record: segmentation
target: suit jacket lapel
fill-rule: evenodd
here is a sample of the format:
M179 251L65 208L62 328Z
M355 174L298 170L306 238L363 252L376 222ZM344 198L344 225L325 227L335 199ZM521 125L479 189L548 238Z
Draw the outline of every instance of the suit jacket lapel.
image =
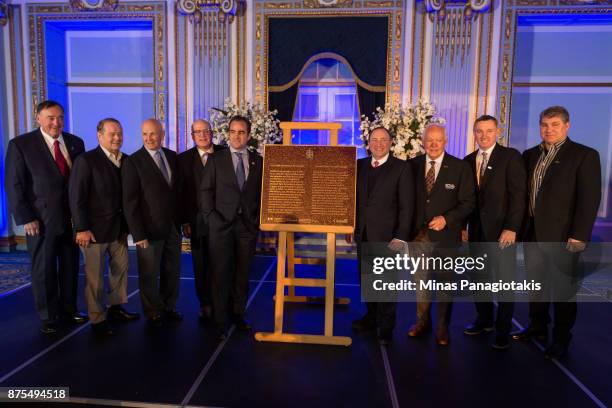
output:
M553 160L550 164L545 174L541 184L540 188L543 188L550 179L552 175L558 171L560 166L566 158L566 153L569 149L571 142L568 137L568 140L563 144Z
M248 156L249 170L248 172L249 176L248 176L244 187L243 190L246 190L249 186L251 184L255 182L254 177L250 177L258 171L257 167L258 165L258 160L256 160L256 153L249 151L247 151ZM237 184L237 179L236 181L236 186Z
M53 170L54 174L59 177L63 177L62 176L56 163L53 155L50 150L42 133L39 128L38 133L38 148L40 151L40 157L44 157L48 164Z
M219 153L221 161L221 165L223 168L222 172L233 180L233 184L238 191L240 191L237 180L236 175L236 171L233 164L233 160L231 151L228 147L227 152L224 151Z
M145 157L145 161L149 163L149 165L153 167L155 173L162 182L169 187L170 187L168 183L162 173L161 170L147 149L143 146L141 149L142 153ZM171 175L171 183L173 178Z
M373 190L372 191L372 196L375 196L380 189L382 184L384 184L386 179L386 175L391 171L391 169L394 165L391 155L390 155L387 161L382 167L380 170L381 172L379 175L377 184L375 185Z
M63 135L63 139L65 144L72 163L74 163L75 158L76 160L75 153L75 146L72 142L72 138L68 137L65 135Z
M440 186L444 184L446 179L446 175L448 170L448 165L447 154L445 153L443 160L441 164L439 172L431 192L430 195L433 195L436 191L440 189Z

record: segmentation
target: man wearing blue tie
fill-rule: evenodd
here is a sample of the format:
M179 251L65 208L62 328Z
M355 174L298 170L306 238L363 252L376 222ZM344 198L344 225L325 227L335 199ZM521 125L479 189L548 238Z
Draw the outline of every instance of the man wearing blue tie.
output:
M160 326L162 315L173 321L182 321L182 314L175 310L179 289L180 261L180 221L177 198L179 196L180 174L178 170L176 153L161 146L164 134L161 123L155 119L146 119L142 125L143 147L125 159L122 169L123 205L129 229L137 248L140 294L144 312L152 325ZM159 276L159 289L157 282Z
M236 116L231 119L229 125L229 149L222 150L209 157L206 171L202 179L199 198L199 207L203 217L208 221L210 238L209 243L209 253L215 254L212 258L212 286L214 318L219 339L224 339L227 320L229 314L238 329L244 331L251 330L245 318L248 289L248 277L252 259L254 255L259 228L260 197L263 159L256 152L247 150L247 144L250 137L251 124L246 117ZM231 293L231 306L229 303Z

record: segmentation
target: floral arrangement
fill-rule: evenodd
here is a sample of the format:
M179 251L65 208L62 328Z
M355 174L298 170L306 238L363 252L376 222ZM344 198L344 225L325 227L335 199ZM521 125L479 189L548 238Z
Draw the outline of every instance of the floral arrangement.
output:
M436 123L441 125L445 124L445 120L437 115L435 105L420 99L416 104L403 107L397 104L392 105L387 104L384 109L378 107L374 114L374 118L371 122L364 114L360 124L361 138L367 151L368 148L368 142L371 130L381 126L387 129L393 137L393 141L391 149L391 154L395 157L404 160L420 155L424 152L422 145L421 137L426 127L431 124Z
M276 117L278 111L266 111L260 103L243 102L239 105L233 102L229 98L225 100L223 109L210 108L210 116L215 143L226 142L229 140L229 122L231 118L238 115L246 117L251 121L251 137L248 143L249 150L257 150L261 155L263 151L263 145L276 143L282 141L282 133L279 127L280 122Z

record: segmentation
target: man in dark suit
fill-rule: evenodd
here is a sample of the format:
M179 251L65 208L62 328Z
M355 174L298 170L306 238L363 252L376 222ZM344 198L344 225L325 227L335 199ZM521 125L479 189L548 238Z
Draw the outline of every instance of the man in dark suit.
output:
M360 159L357 164L357 204L355 236L358 250L359 268L361 275L362 254L361 247L364 242L388 243L391 249L401 250L410 237L414 204L414 181L411 167L405 162L390 155L392 140L390 133L381 126L370 133L369 146L371 157ZM379 330L378 334L379 342L384 345L391 341L396 315L396 302L366 302L367 312L362 318L353 322L352 327L356 330Z
M579 253L590 239L601 198L601 173L599 155L596 150L574 142L567 136L570 126L569 114L565 108L558 106L546 108L540 115L541 144L525 151L523 155L527 171L528 193L528 216L524 225L525 260L528 277L542 283L544 289L539 293L532 292L529 309L530 325L523 330L512 335L515 340L528 340L534 337L546 341L550 319L548 311L551 298L554 295L554 317L553 340L545 352L545 357L556 358L566 354L572 336L571 331L576 319L577 305L575 300L576 286L576 269Z
M121 305L127 303L127 282L128 268L127 227L122 208L121 163L125 156L120 150L123 140L122 126L116 119L107 118L100 121L97 127L98 147L79 156L74 164L69 187L70 206L73 217L73 227L76 233L76 242L81 247L85 261L86 284L85 293L89 316L94 333L102 335L113 335L113 328L108 322L103 303L104 289L104 276L105 254L109 256L109 287L107 293L109 304L108 317L115 320L128 321L138 319L138 314L127 312Z
M475 205L474 183L471 169L467 163L444 152L447 141L444 127L436 124L428 127L423 134L423 143L425 154L410 160L416 181L416 210L413 240L423 245L412 245L411 249L420 249L416 253L435 256L452 256L454 247L460 244L462 227ZM431 295L419 287L419 282L431 279L432 272L421 269L415 273L417 288L416 292L417 298L417 320L408 331L409 337L417 337L431 329ZM438 345L445 346L449 344L448 326L450 322L452 298L449 294L439 290L437 305L438 315L436 337ZM436 280L452 280L452 271L447 271L436 276Z
M212 133L210 123L202 119L192 122L191 132L194 143L194 147L178 155L178 163L182 178L181 214L183 218L183 235L190 239L192 260L196 292L200 306L199 317L202 322L212 318L212 282L210 260L208 249L208 226L198 212L198 194L204 170L208 162L208 158L216 151L223 149L223 147L212 143Z
M468 220L468 239L475 251L475 256L486 253L487 259L485 273L482 277L487 283L501 279L508 283L515 276L516 258L516 236L520 229L524 216L526 197L526 175L521 155L517 150L496 144L499 132L497 119L488 115L484 115L475 120L473 130L478 149L463 159L472 167L477 193L476 207ZM513 293L506 293L499 297L497 320L494 319L494 307L490 292L475 294L477 316L474 323L465 327L464 334L475 335L496 330L496 338L492 346L500 350L508 348L513 310ZM495 246L490 243L500 243Z
M79 324L86 322L86 317L77 312L76 299L79 258L78 247L72 239L71 218L68 200L68 181L73 161L84 151L84 142L79 138L63 131L64 121L64 111L61 105L53 101L44 101L36 107L36 120L40 126L37 130L14 138L8 144L6 160L6 189L10 208L17 225L24 225L27 247L32 263L31 271L32 285L37 311L42 323L41 331L46 334L56 333L57 329L57 318L61 316Z
M129 229L137 248L140 293L143 309L151 325L160 326L162 315L173 321L182 321L183 315L175 309L179 291L181 243L178 201L181 183L176 154L172 151L161 146L164 135L161 123L155 119L146 119L142 125L143 147L125 159L122 168L123 203L125 215ZM157 282L159 276L159 288Z
M250 135L251 125L248 118L237 116L231 119L229 125L229 148L218 152L211 156L202 180L200 195L200 209L209 226L209 250L212 255L213 279L212 283L214 316L219 340L224 339L227 319L229 301L231 292L233 320L239 330L248 331L250 327L245 318L248 289L248 279L251 263L255 252L258 233L263 159L257 153L246 149Z

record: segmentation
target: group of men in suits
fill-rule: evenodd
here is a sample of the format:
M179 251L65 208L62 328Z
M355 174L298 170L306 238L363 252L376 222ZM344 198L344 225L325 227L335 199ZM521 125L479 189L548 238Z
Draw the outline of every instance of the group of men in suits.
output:
M161 123L154 119L146 119L141 126L143 147L131 155L122 154L123 130L119 121L113 118L102 119L97 126L98 147L85 153L82 139L63 131L65 110L58 102L46 101L37 105L36 116L39 129L11 140L8 146L6 164L6 184L9 203L17 225L24 225L27 246L32 262L32 287L43 334L56 333L60 319L79 324L86 323L87 317L76 310L80 246L83 253L86 279L85 300L94 333L105 336L115 333L111 321L134 321L140 316L126 310L129 261L127 237L130 233L136 246L140 295L143 311L152 327L159 327L164 320L183 321L183 316L176 308L179 291L182 235L190 239L201 321L214 320L220 340L225 337L228 307L231 303L233 321L240 330L250 330L245 318L250 262L254 254L258 228L262 159L247 149L251 125L246 117L233 117L229 124L229 149L212 156L223 148L212 144L211 124L203 120L196 120L191 127L194 146L180 155L162 146L164 132ZM108 283L105 300L104 271L108 257Z
M443 126L434 124L426 129L423 136L424 154L404 163L389 156L393 138L385 128L372 131L369 140L370 157L358 160L356 241L361 265L362 245L367 242L388 242L391 250L403 251L401 243L411 242L410 248L419 254L449 256L461 242L470 242L470 249L477 255L486 251L489 257L486 270L486 280L512 280L516 265L516 242L524 240L527 277L543 284L543 291L530 293L529 315L531 323L523 330L512 333L513 297L511 293L500 297L495 318L493 298L482 292L475 297L476 319L463 330L466 335L478 335L496 330L493 348L503 350L510 346L510 337L516 340L547 339L550 320L548 309L553 291L555 315L552 340L544 352L548 358L560 357L567 352L576 315L575 286L559 285L559 279L572 280L580 251L590 239L600 201L601 189L600 160L596 150L569 140L569 114L565 108L553 105L540 113L540 144L520 154L517 150L500 145L497 141L500 132L496 118L485 114L475 121L473 130L478 149L461 161L445 152L447 137ZM367 313L351 325L357 331L377 331L380 344L391 342L396 307L394 302L366 302ZM416 322L408 329L408 337L420 337L433 329L430 314L432 294L416 287ZM441 346L448 346L450 339L448 328L452 309L452 295L440 290L437 295L436 342ZM415 274L417 280L435 279L449 282L453 277L419 268ZM551 247L540 243L557 243ZM559 291L566 293L560 298Z

